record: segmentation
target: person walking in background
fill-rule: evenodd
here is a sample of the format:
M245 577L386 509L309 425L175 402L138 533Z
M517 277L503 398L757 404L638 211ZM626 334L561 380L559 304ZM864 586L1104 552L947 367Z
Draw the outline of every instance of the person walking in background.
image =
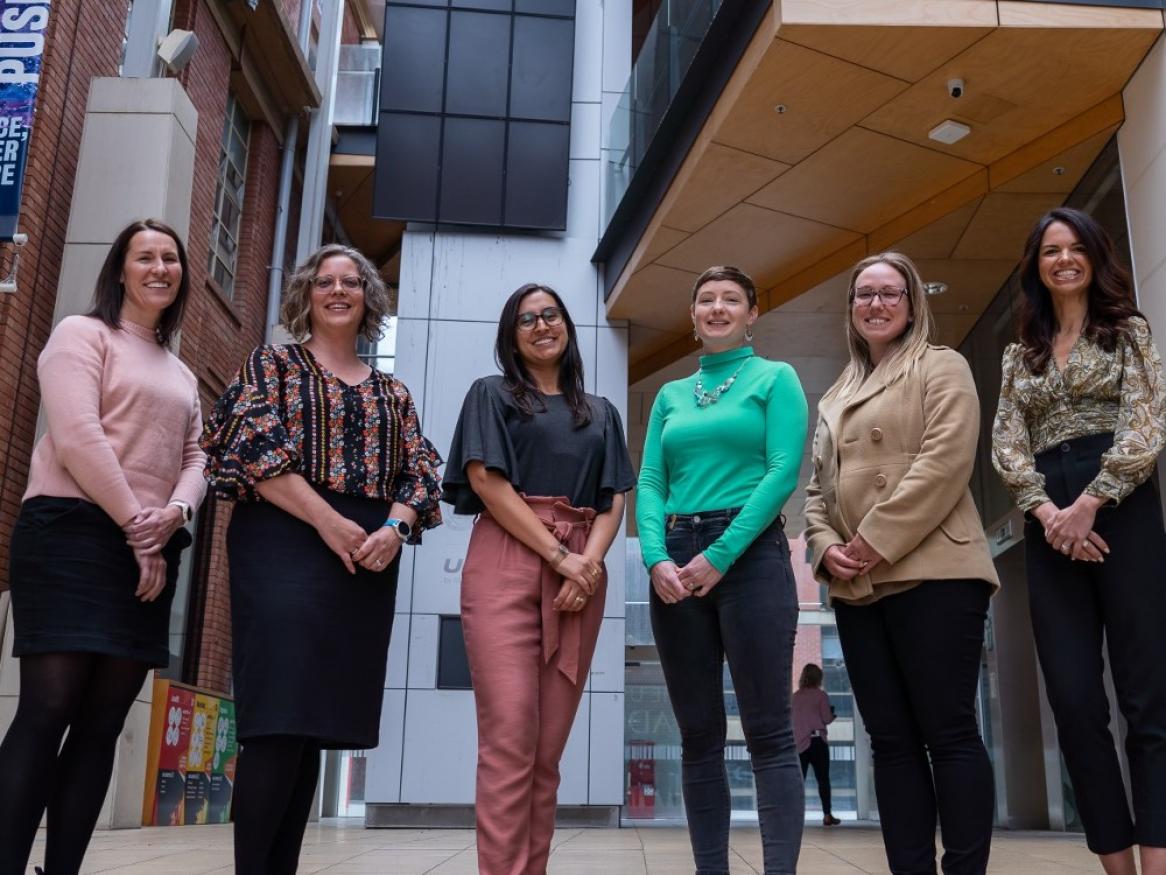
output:
M9 577L15 634L13 652L20 660L20 694L16 714L0 748L0 875L24 875L38 825L48 807L45 865L49 875L75 875L79 870L109 786L117 742L128 713L150 670L169 663L169 621L181 551L192 542L184 526L204 497L203 454L197 445L201 423L196 376L167 348L181 324L189 287L186 253L176 231L151 218L130 224L115 238L98 276L93 307L88 314L66 317L56 326L37 363L47 429L32 455L27 490L12 534Z
M440 524L439 455L421 432L412 398L404 384L362 362L357 353L358 338L376 341L388 309L388 292L374 266L355 249L330 243L300 264L285 291L282 318L289 332L303 342L256 348L216 404L201 439L208 454L207 476L218 496L234 501L227 536L231 594L233 675L240 751L233 803L236 872L252 875L294 874L317 783L321 750L376 748L402 543L419 543L421 532Z
M1139 845L1142 875L1166 874L1166 673L1166 639L1161 628L1166 612L1166 538L1158 489L1150 478L1166 440L1166 383L1147 321L1135 307L1132 285L1102 227L1086 213L1060 207L1041 217L1027 240L1019 275L1025 298L1018 341L1004 350L1001 391L993 431L993 463L1026 517L1025 549L1030 605L1036 648L1088 845L1109 875L1135 875L1133 845ZM1127 722L1126 744L1133 809L1132 818L1114 742L1102 671L1108 660L1119 706Z
M823 813L823 826L837 826L841 821L832 815L830 775L830 758L827 740L827 725L834 721L835 715L826 693L821 689L823 674L821 667L814 663L806 663L799 678L798 690L792 695L792 709L794 733L804 781L808 770L812 765Z
M807 427L807 402L792 367L755 356L749 342L759 313L753 280L733 266L706 269L693 286L690 316L704 351L697 374L665 384L654 401L646 436L637 497L637 519L643 557L651 575L650 616L670 700L681 732L683 793L697 875L724 875L729 872L728 845L731 805L724 756L727 729L724 702L723 664L727 658L754 775L766 875L795 872L803 827L804 797L790 715L792 652L799 608L781 509L796 487Z
M935 829L938 816L944 849L941 868L949 875L982 875L988 867L995 804L992 767L978 729L975 702L989 598L999 583L969 488L979 431L979 403L970 368L958 351L929 344L933 321L917 269L904 254L889 252L865 258L854 267L849 284L846 339L851 361L820 402L805 509L807 541L816 578L827 584L854 696L871 739L880 822L890 870L898 875L935 872Z
M459 514L477 514L461 578L461 614L477 713L478 747L476 798L478 870L483 875L545 875L554 828L560 761L581 699L604 612L607 576L604 561L623 516L624 495L635 483L619 413L607 399L585 394L583 366L575 327L559 295L547 286L527 283L515 291L502 306L494 354L502 374L480 378L470 387L460 412L443 484L444 497Z

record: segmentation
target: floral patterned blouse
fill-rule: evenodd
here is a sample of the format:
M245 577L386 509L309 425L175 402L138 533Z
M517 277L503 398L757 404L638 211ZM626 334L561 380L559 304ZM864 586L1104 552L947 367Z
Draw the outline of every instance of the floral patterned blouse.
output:
M1059 443L1087 435L1114 432L1114 444L1102 455L1100 471L1084 492L1118 504L1151 475L1157 457L1166 443L1166 391L1161 362L1145 319L1130 317L1128 332L1109 353L1082 334L1071 350L1063 372L1051 357L1042 374L1030 374L1023 360L1023 347L1016 342L1005 349L1001 392L993 429L993 463L1021 510L1026 512L1049 500L1044 490L1044 478L1035 468L1034 456Z
M231 500L261 501L254 484L288 472L298 473L310 482L337 492L404 504L418 512L414 541L422 530L441 525L439 467L442 461L434 446L422 435L412 398L403 383L374 369L368 378L356 385L347 385L324 368L304 345L261 346L252 352L235 378L215 404L199 443L208 455L206 475L215 494Z

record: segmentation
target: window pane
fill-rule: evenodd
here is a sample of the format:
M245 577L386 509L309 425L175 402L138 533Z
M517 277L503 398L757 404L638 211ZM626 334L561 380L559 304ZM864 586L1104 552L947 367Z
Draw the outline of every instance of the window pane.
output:
M403 110L436 113L442 111L442 96L444 84L444 63L446 51L446 32L448 15L447 11L404 7L390 5L386 7L384 56L387 64L381 79L381 109L386 110Z
M503 158L506 122L500 120L446 118L442 162L440 221L474 224L495 225L500 224L502 211Z
M572 86L574 39L574 22L570 20L515 16L514 21L514 45L511 84L510 115L515 117L564 122L569 122Z
M510 59L510 30L511 16L455 11L451 15L446 101L445 112L500 117L506 115L507 82Z

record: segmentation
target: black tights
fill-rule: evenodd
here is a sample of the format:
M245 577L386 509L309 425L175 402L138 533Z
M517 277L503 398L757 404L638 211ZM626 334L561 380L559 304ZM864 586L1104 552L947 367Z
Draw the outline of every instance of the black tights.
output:
M251 875L294 875L319 775L321 749L314 740L298 736L262 736L245 740L239 756L233 802L235 862L236 872Z
M138 660L87 653L51 653L26 656L20 659L20 694L16 714L0 749L0 875L24 875L41 816L48 811L45 865L47 875L77 875L102 806L111 777L117 741L130 708L145 681L149 666ZM69 731L63 747L61 742L72 725L79 731Z

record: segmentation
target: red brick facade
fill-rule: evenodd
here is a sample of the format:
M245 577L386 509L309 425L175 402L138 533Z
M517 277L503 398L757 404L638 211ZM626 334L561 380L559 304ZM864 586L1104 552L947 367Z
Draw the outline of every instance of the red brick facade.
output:
M50 331L91 78L118 75L127 3L86 2L53 4L25 182L20 229L30 236L21 261L17 295L0 295L0 409L11 413L0 419L0 589L7 581L9 538L27 478L39 407L35 361ZM197 136L189 240L191 294L178 353L199 378L204 412L228 382L249 349L263 341L270 256L273 242L281 152L275 132L262 120L252 120L234 295L229 299L208 279L207 266L222 131L235 60L207 0L176 0L174 26L195 31L200 46L180 79L198 113ZM185 679L218 691L230 690L229 597L223 544L228 509L206 504L197 542L183 560L194 563ZM294 29L298 16L299 0L260 0L281 3ZM349 9L344 25L348 41L354 41L356 29ZM298 204L293 207L288 239L295 240Z

